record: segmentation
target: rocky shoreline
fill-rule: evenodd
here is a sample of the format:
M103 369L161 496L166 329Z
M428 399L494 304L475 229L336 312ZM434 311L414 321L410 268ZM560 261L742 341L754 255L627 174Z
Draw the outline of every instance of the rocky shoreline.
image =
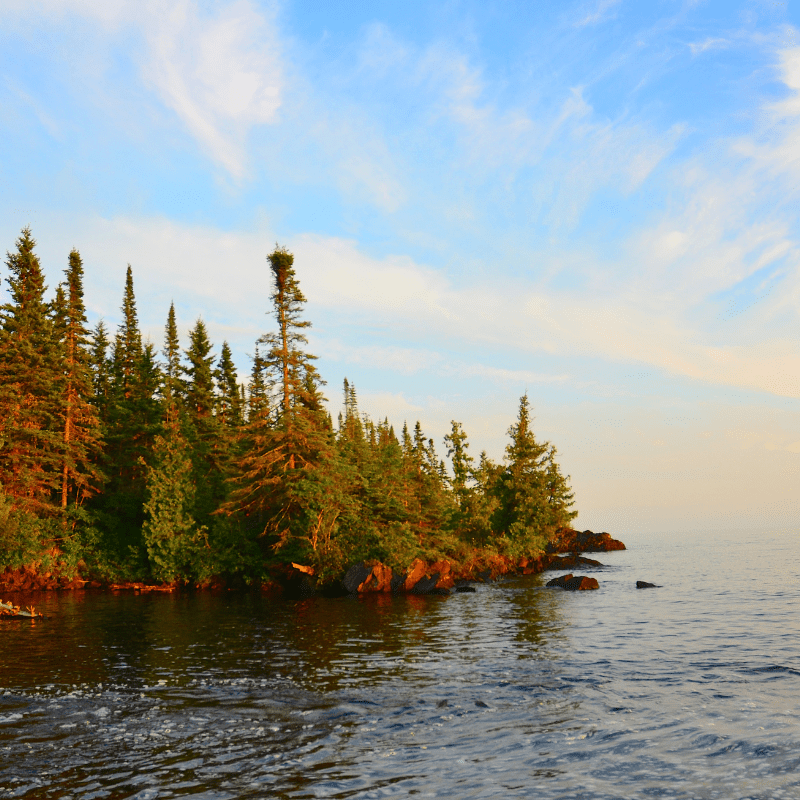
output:
M434 594L449 594L454 591L470 591L470 584L493 581L502 576L518 574L528 575L550 570L573 570L581 567L594 568L603 566L600 562L580 555L584 552L599 553L626 549L624 544L607 533L562 529L548 546L546 552L530 558L512 559L504 556L480 554L473 559L460 563L445 559L430 563L416 558L405 571L399 572L380 562L362 562L352 565L342 580L322 588L321 593L327 595L386 593ZM42 572L35 567L6 568L0 575L0 594L49 590L91 590L147 592L170 592L189 589L226 591L234 589L259 588L263 593L291 596L310 596L318 592L313 568L294 563L275 566L271 579L256 587L247 587L241 582L219 578L197 586L132 582L108 582L89 576L84 577L59 573L58 569ZM561 588L597 588L595 579L586 579Z

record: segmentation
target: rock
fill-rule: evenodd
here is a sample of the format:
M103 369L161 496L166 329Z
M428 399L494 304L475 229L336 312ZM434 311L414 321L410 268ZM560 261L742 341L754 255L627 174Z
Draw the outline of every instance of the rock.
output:
M433 593L436 588L437 583L439 579L439 573L434 573L430 576L424 576L411 588L411 593L420 595ZM408 585L408 581L406 581L406 585Z
M391 568L381 563L378 563L373 566L369 575L357 588L358 593L367 592L387 592L391 591L393 573Z
M420 559L415 559L412 563L406 576L404 587L405 591L411 591L423 577L424 578L427 572L427 567L424 561Z
M437 703L437 708L441 708L449 706L448 705L448 701L447 699L443 699Z
M482 708L489 708L488 704L481 700L474 701L476 706Z
M656 588L660 588L658 585L651 583L643 581L636 581L636 589Z
M390 589L392 593L399 593L404 591L406 579L407 577L405 573L399 574L393 574L391 582Z
M585 576L573 576L571 573L551 580L545 586L552 587L562 588L569 591L577 591L599 589L599 584L596 579Z
M570 573L565 575L552 579L546 583L546 587L557 587L564 588L566 581L572 579L573 575Z
M604 566L600 561L580 556L572 555L562 556L551 554L546 556L543 568L545 570L559 570L574 569L578 567L588 567L595 568Z
M350 567L347 572L343 580L343 583L348 593L353 594L357 593L360 585L368 578L371 573L371 568L366 566L365 562L360 562Z
M587 530L582 532L567 528L563 528L558 531L553 539L547 546L547 553L607 552L626 549L624 543L614 539L606 532L597 533Z
M458 593L476 593L476 589L472 586L466 585L460 585L455 587L455 591Z
M593 578L585 576L576 576L566 582L564 588L569 591L579 591L599 589L599 584L597 580Z
M430 566L429 573L439 573L439 578L436 587L438 589L451 589L455 586L455 582L451 574L451 566L450 562L446 560L436 562Z

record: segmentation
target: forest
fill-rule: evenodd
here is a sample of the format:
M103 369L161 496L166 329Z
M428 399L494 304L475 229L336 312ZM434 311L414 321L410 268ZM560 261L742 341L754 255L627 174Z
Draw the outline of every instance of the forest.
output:
M272 328L256 340L248 381L241 383L227 342L216 352L202 319L197 319L182 346L174 304L167 311L162 347L144 340L139 327L131 266L125 275L119 326L111 332L101 320L90 330L84 300L84 269L79 251L69 252L63 280L49 297L31 229L25 227L6 258L7 301L0 308L0 568L32 565L42 570L55 567L114 580L136 580L201 585L219 576L251 583L262 580L273 564L295 562L310 566L323 582L337 579L354 561L374 559L401 569L415 558L464 560L481 551L516 557L540 553L552 535L577 515L568 476L561 475L555 446L534 436L528 394L521 397L502 463L494 463L484 452L474 459L463 426L454 420L443 442L447 458L441 458L418 422L397 429L386 419L373 420L359 410L356 387L344 380L342 410L332 419L306 335L305 303L290 252L279 246L266 258L274 292L264 303Z

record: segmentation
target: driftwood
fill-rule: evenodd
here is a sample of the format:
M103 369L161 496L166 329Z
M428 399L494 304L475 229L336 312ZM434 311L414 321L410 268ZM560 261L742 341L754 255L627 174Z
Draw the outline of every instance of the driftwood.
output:
M44 615L40 612L36 611L33 606L22 608L11 603L6 603L0 599L0 618L5 619L27 619L42 618Z

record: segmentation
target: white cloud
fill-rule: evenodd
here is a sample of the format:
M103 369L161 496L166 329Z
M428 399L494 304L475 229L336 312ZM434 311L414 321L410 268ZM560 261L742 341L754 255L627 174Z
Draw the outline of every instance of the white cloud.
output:
M693 56L711 50L723 49L729 46L729 41L723 38L719 38L708 37L703 42L689 43L689 47Z
M614 11L620 4L622 0L599 0L595 5L593 9L589 11L575 23L576 27L584 27L597 24L609 18L614 15Z
M201 14L195 2L180 0L167 10L161 2L148 4L148 11L140 17L149 48L149 56L142 73L168 106L172 108L207 152L224 166L234 177L242 178L245 166L245 139L250 128L273 122L280 106L283 81L279 43L273 20L247 0L240 0L224 7L216 16L210 17Z
M96 22L109 31L136 30L144 40L144 48L129 51L137 59L144 80L166 106L175 113L206 154L238 180L244 176L246 164L245 140L252 128L273 123L281 106L285 80L281 47L274 14L267 6L258 6L249 0L237 0L219 5L211 14L197 0L10 0L0 10L0 18L23 20L30 16L44 19L51 25L68 16L79 16Z

